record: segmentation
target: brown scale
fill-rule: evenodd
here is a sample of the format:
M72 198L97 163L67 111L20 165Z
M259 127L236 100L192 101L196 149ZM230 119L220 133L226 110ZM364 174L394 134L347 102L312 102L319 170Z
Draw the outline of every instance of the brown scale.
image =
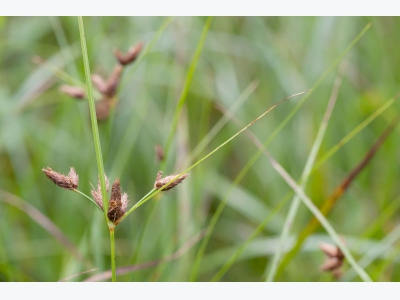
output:
M121 191L120 182L118 178L117 178L113 184L112 186L111 197L109 204L108 212L107 215L109 219L113 222L117 221L117 220L123 216L125 212L123 208L123 204L121 200Z

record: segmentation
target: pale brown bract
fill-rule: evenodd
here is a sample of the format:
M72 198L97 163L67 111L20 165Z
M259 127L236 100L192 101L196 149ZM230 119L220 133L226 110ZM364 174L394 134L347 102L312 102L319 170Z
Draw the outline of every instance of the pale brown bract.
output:
M100 179L98 179L97 187L96 191L92 184L91 183L92 188L91 193L95 201L98 205L99 207L103 209L102 191L101 188ZM109 187L109 180L105 173L104 175L105 177L106 188L106 192L108 193Z

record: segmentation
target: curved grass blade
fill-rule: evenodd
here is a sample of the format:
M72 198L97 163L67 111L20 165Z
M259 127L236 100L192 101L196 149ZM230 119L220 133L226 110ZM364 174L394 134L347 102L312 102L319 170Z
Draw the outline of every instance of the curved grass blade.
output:
M322 215L327 215L331 210L334 206L338 200L345 192L353 181L369 162L372 159L379 148L387 138L394 129L400 120L400 115L398 115L383 133L366 154L362 160L346 177L333 192L330 197L326 200L321 208ZM295 245L291 251L287 253L280 266L277 273L278 278L292 258L297 254L306 238L312 233L319 227L319 220L314 217L308 224L299 236Z
M164 156L167 157L171 146L173 137L175 136L175 132L178 124L178 120L182 109L186 101L189 90L196 67L201 53L212 21L212 17L208 17L202 31L200 39L196 48L195 53L192 60L187 73L185 80L184 87L182 91L173 117L172 126L169 133L164 150ZM162 170L165 165L166 159L164 159L161 168Z
M81 262L88 266L91 264L86 261L84 257L77 248L64 234L49 218L42 213L29 203L13 194L3 190L0 190L0 200L21 210L24 212L51 235L56 239Z
M335 80L334 85L325 113L309 155L306 162L303 172L300 179L300 187L304 189L307 183L316 157L321 145L324 136L337 99L345 66L345 64L342 64ZM269 269L269 272L267 277L267 281L273 281L280 260L282 255L283 248L299 207L301 200L296 194L292 200L286 220L281 234L281 238L276 252L270 265L267 265L265 272Z

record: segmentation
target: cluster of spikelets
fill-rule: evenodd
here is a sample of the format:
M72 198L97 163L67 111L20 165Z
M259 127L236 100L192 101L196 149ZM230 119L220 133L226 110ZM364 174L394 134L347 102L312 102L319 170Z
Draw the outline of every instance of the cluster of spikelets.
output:
M143 48L143 43L140 42L130 48L126 54L120 52L118 49L114 50L114 54L118 62L109 77L105 79L98 74L92 74L92 80L93 84L103 97L100 100L96 101L96 114L98 120L105 120L109 115L115 101L115 97L124 66L131 64L136 60ZM87 97L85 91L82 87L65 85L61 85L60 91L76 99L83 99Z
M120 222L126 211L128 206L128 197L127 193L122 193L119 177L114 182L111 188L111 196L109 202L107 214L108 218L116 225ZM78 187L78 176L74 168L70 167L70 172L66 175L61 174L53 170L49 167L42 169L42 170L48 178L59 187L70 190L76 190ZM177 177L177 175L170 175L162 178L162 172L159 170L154 184L154 188L163 191L171 189L183 181L188 175L187 173L181 175ZM102 192L100 182L99 180L96 189L92 186L91 193L95 202L100 209L104 211L103 206ZM106 189L108 194L109 188L109 179L105 174Z
M326 261L324 263L321 267L321 270L327 272L331 272L333 276L337 279L341 278L342 273L341 269L345 257L341 250L336 246L330 244L324 243L320 243L319 245L320 249L324 252L327 257Z

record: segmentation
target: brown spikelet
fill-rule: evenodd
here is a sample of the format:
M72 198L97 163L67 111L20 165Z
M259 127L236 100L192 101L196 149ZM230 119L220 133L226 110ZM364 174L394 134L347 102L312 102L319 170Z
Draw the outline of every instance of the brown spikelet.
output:
M144 44L142 43L144 42L140 42L135 45L131 47L130 48L126 54L121 53L118 49L115 49L114 52L115 57L116 57L120 64L124 66L129 64L135 61L139 55L142 50Z
M340 278L341 274L342 274L341 269L345 256L337 246L332 245L325 243L320 243L319 246L322 251L326 254L327 258L323 265L320 267L321 271L329 272L333 273L332 274L336 279Z
M75 171L71 166L68 176L66 176L57 172L53 171L50 167L49 167L42 169L42 170L49 179L57 185L62 188L72 190L77 188L78 186L78 176Z
M101 77L101 76L97 74L93 74L92 77L92 81L94 85L100 93L105 94L105 93L107 90L107 84L106 80Z
M92 77L92 81L95 86L102 95L109 97L113 97L115 94L119 83L123 68L122 66L118 64L114 68L111 74L107 80L104 79L104 78L97 74L93 74Z
M163 178L162 177L162 171L159 171L157 175L156 180L154 184L154 188L159 189L160 189L169 182L174 179L177 175L170 175ZM173 188L174 187L180 183L186 178L190 175L186 173L179 177L174 181L164 188L163 187L162 191L166 191Z
M62 85L60 88L60 91L65 94L70 96L76 99L84 99L86 96L84 89L80 87L66 85Z
M341 266L343 262L337 258L335 257L330 257L332 258L328 258L321 267L321 270L324 271L332 271Z
M122 196L121 193L121 188L119 179L117 178L113 184L112 186L111 197L109 204L109 206L107 215L110 220L116 225L119 223L119 219L125 214L127 208L128 200L128 196L125 192Z
M333 257L344 258L344 256L340 249L336 246L326 243L321 243L320 242L319 247L328 257Z
M104 94L110 97L114 96L118 87L123 68L121 65L116 65L113 70L113 71L107 81L107 85L106 90Z
M99 207L103 209L102 192L101 187L100 180L98 180L97 188L96 191L91 183L92 188L91 193L95 201L98 205ZM109 186L109 180L105 173L105 176L106 190L108 194Z
M95 107L97 120L100 121L106 120L109 116L111 111L111 106L110 102L106 99L101 99L103 100L97 101L95 103Z
M164 158L164 153L163 149L160 145L156 144L158 145L155 145L156 160L157 162L161 162Z

